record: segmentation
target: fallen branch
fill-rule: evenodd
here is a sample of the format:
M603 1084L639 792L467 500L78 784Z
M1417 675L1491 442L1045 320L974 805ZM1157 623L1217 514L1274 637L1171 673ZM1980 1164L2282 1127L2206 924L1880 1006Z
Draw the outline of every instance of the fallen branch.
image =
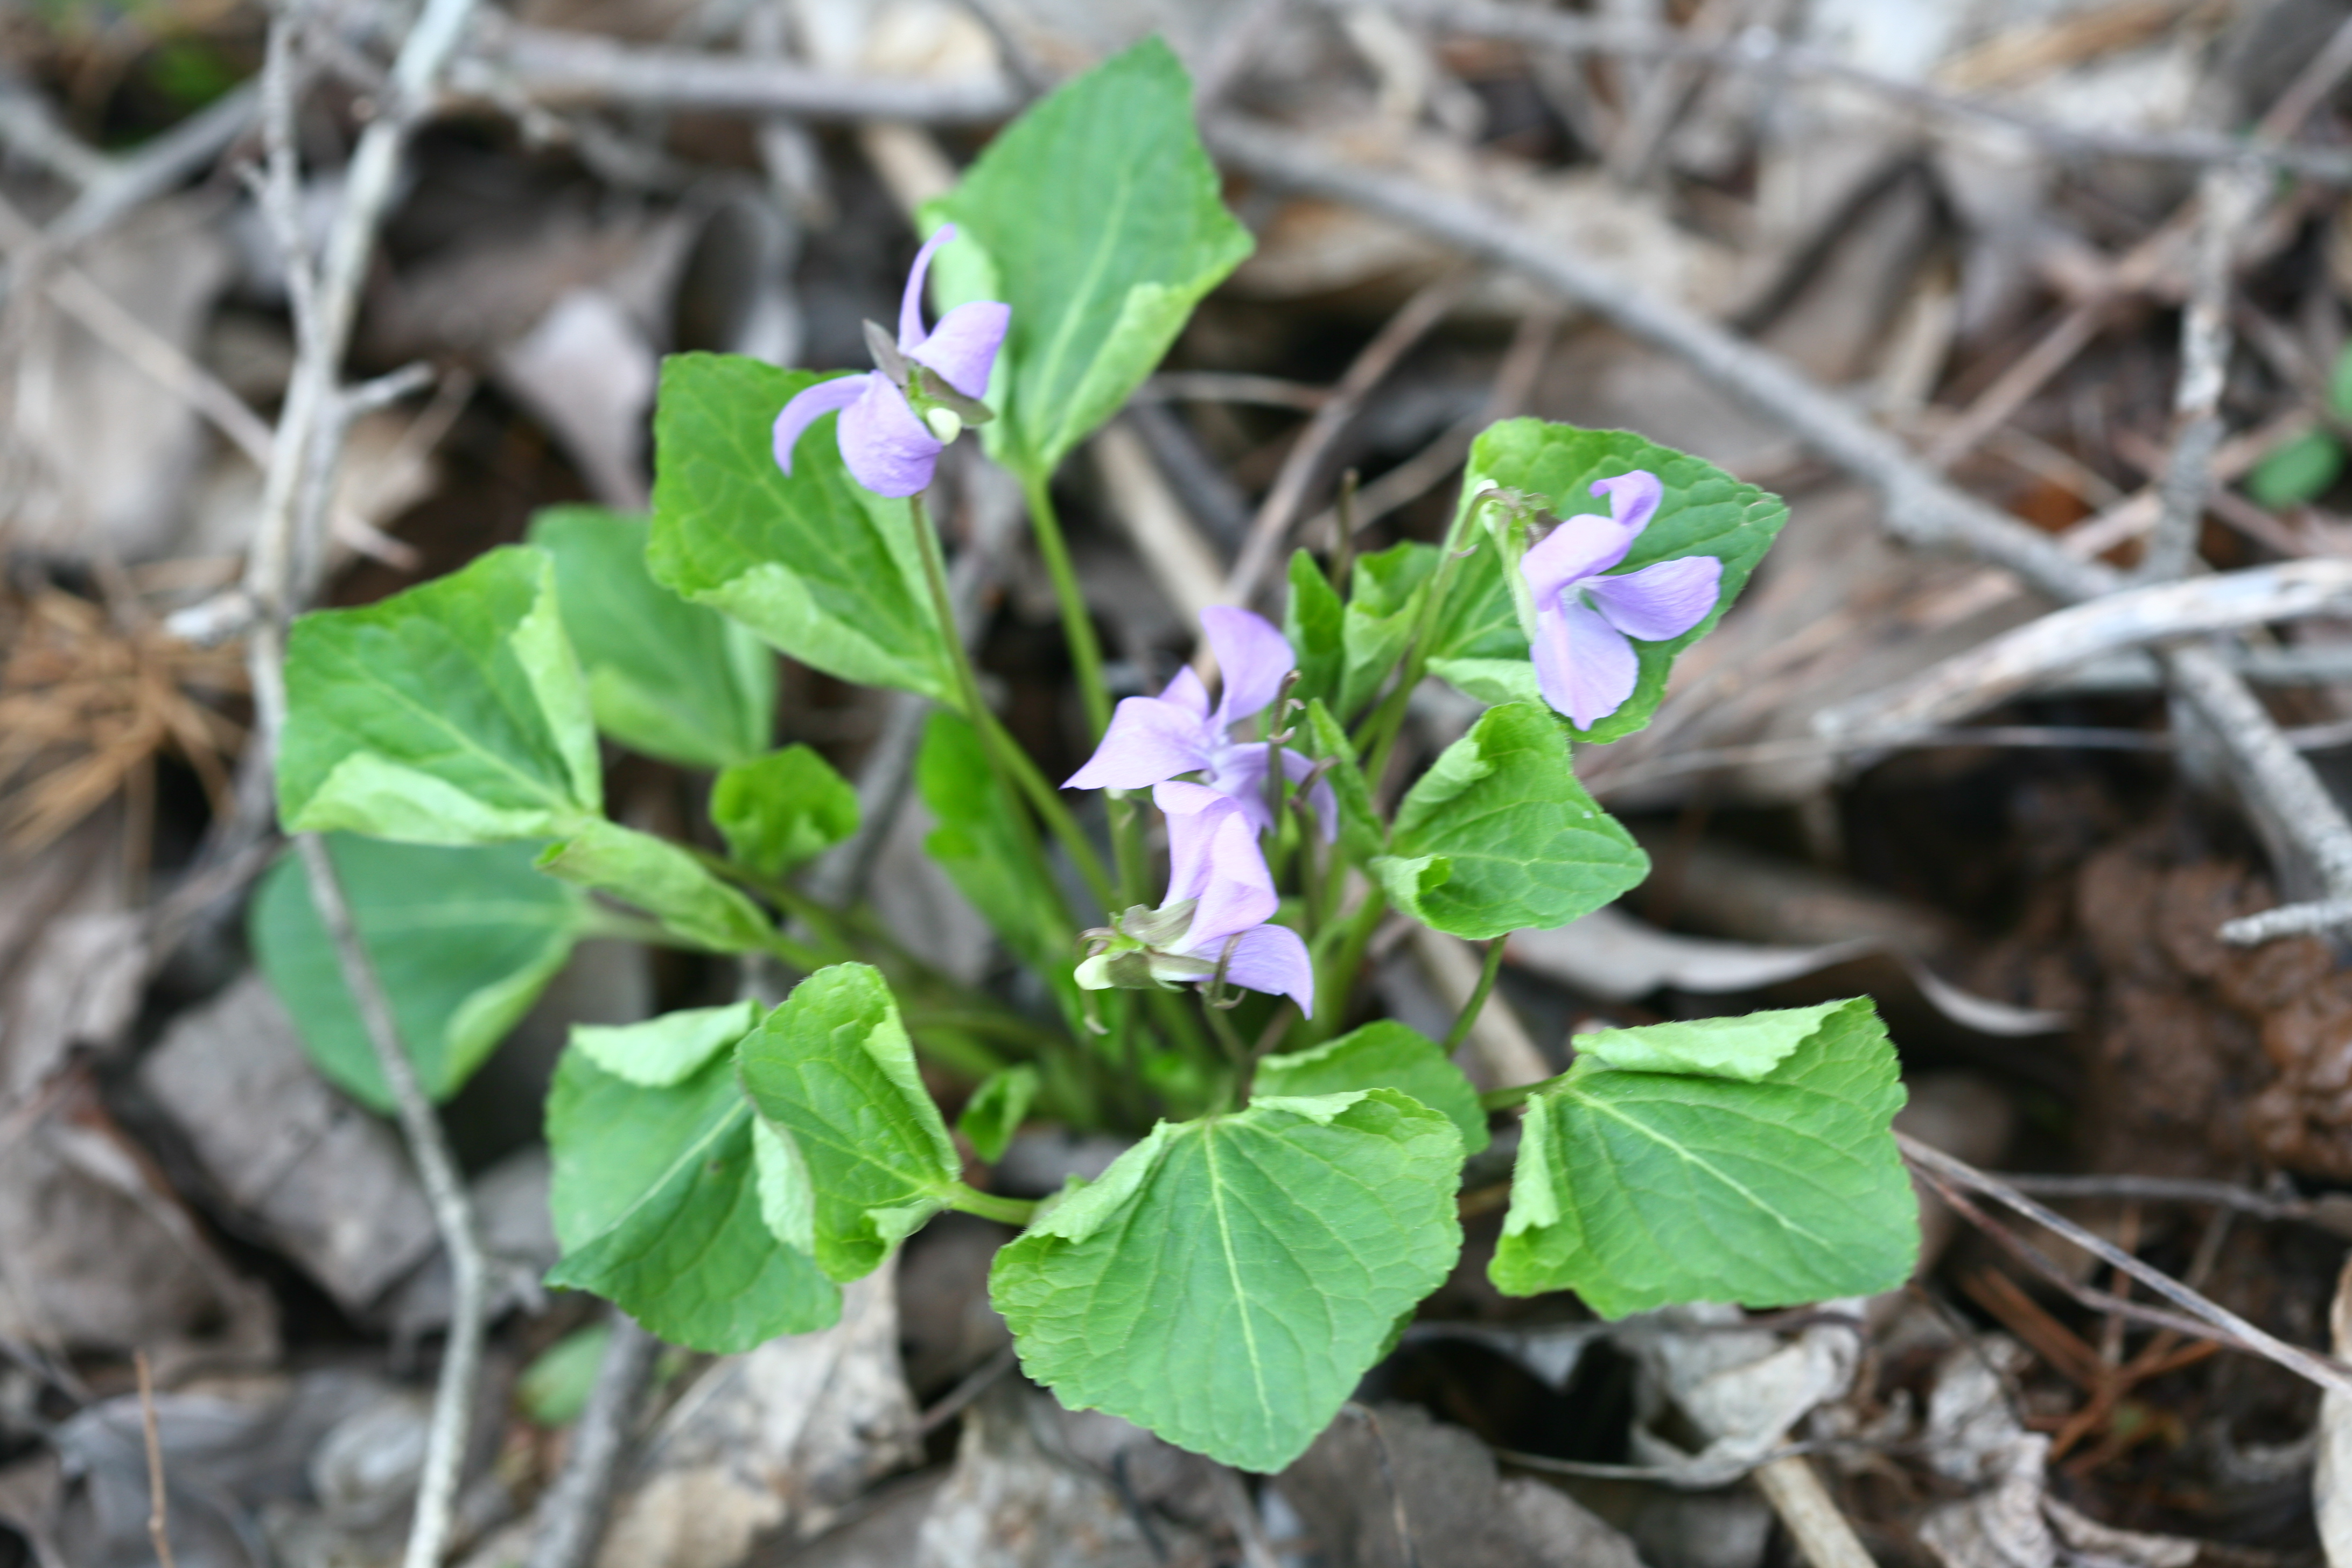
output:
M149 1357L143 1348L134 1351L134 1363L152 1503L146 1526L161 1568L177 1568L169 1538L168 1489L160 1439L160 1430Z
M2207 170L2199 190L2200 220L2189 299L2181 320L2182 363L2175 395L2175 439L2160 481L2161 514L2145 549L2139 574L2149 582L2168 582L2188 574L2197 557L2198 535L2210 483L2211 460L2225 431L2219 411L2231 342L2229 307L2233 280L2231 262L2241 235L2259 210L2265 184L2260 167L2240 162Z
M643 1395L661 1342L616 1308L610 1312L610 1335L586 1405L573 1429L566 1466L540 1502L534 1519L539 1531L526 1568L581 1568L594 1559L613 1499L614 1477L626 1452Z
M1893 437L1782 360L1591 263L1555 241L1538 237L1502 214L1404 177L1334 160L1302 137L1230 115L1209 123L1208 140L1228 162L1274 184L1349 203L1532 278L1643 342L1672 353L1881 493L1889 531L1916 546L1958 550L2009 570L2040 591L2064 603L2095 598L2124 585L2116 570L2070 553L2045 534L1950 486ZM2352 899L2352 825L2244 685L2210 651L2183 648L2164 656L2168 677L2211 726L2226 750L2247 805L2275 843L2294 845L2311 858L2332 898Z
M293 129L296 93L293 19L281 16L272 24L261 91L268 159L256 195L283 256L297 329L297 355L266 470L263 504L242 584L255 615L247 650L257 717L239 800L266 802L288 708L283 667L287 625L308 598L348 420L374 393L346 394L341 384L341 365L379 226L393 199L405 144L465 33L474 0L428 0L396 57L389 98L353 151L323 255L314 270L305 238ZM330 937L425 1192L452 1271L451 1317L404 1560L404 1568L437 1568L452 1534L460 1472L471 1427L487 1314L488 1267L470 1197L433 1105L419 1080L380 978L358 932L325 840L306 833L295 837L314 906Z
M2090 659L2149 644L2309 616L2352 614L2352 560L2319 557L2109 594L2040 618L1937 665L1901 686L1822 711L1814 721L1821 734L1848 740L1896 740L1968 717Z
M2200 164L2252 160L2333 184L2352 183L2352 155L2339 149L2193 132L2117 132L2046 121L1980 98L1959 97L1858 67L1826 54L1786 42L1769 28L1749 28L1732 39L1712 43L1673 29L1613 16L1582 16L1484 0L1383 0L1389 9L1463 36L1508 40L1559 51L1692 61L1755 74L1835 81L1945 119L1998 125L2022 133L2055 155L2071 158L2116 157L2151 162Z
M485 38L449 75L452 96L508 107L517 99L534 105L625 104L631 107L822 119L955 124L983 123L1003 119L1019 107L1020 96L993 81L933 81L916 79L861 78L815 70L788 61L643 46L593 35L509 24Z
M1966 1189L1993 1199L2133 1279L2180 1310L2191 1321L2183 1331L2205 1339L2218 1337L2232 1346L2258 1354L2326 1389L2352 1392L2352 1369L2284 1342L2095 1234L2063 1217L2001 1180L1898 1131L1894 1135L1906 1161L1948 1197L1958 1199L1955 1189ZM2110 1296L2105 1309L2149 1320L2147 1310ZM2182 1328L2180 1321L2166 1312L2167 1327ZM1972 1206L1960 1198L1955 1205L1969 1213Z
M1224 585L1228 603L1246 605L1255 596L1280 552L1308 487L1333 443L1357 414L1364 400L1402 357L1464 298L1475 276L1472 268L1456 268L1418 289L1358 354L1297 438L1253 520L1241 552Z

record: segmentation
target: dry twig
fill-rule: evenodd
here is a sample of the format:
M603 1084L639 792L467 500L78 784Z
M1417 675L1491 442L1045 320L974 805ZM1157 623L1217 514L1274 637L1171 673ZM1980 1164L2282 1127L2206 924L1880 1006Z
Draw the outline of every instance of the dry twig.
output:
M1246 605L1254 597L1280 552L1298 510L1334 442L1356 415L1365 398L1407 353L1461 300L1475 276L1473 268L1454 268L1417 290L1360 353L1299 434L1257 511L1225 585L1228 602Z
M2187 1321L2172 1313L2154 1313L2136 1304L2075 1285L2077 1299L2103 1298L2099 1304L2105 1309L2223 1343L2266 1358L2325 1389L2352 1391L2352 1369L2284 1342L2080 1226L2072 1223L2001 1180L1898 1131L1895 1135L1906 1161L1960 1210L1981 1221L1984 1216L1962 1195L1961 1189L1986 1195L2089 1253L2180 1309ZM2057 1278L2072 1286L2072 1280L2061 1271ZM2036 1253L2037 1268L2049 1267Z
M527 1568L581 1568L594 1558L614 1492L614 1480L629 1445L639 1405L661 1343L616 1307L608 1313L611 1333L589 1399L573 1431L566 1466L539 1504L535 1519L539 1529Z
M2231 259L2239 239L2257 211L2266 184L2259 167L2242 163L2218 165L2205 172L2199 195L2200 222L2189 299L2181 320L2182 363L2176 392L2174 444L2161 480L2161 514L2147 544L2140 574L2150 582L2165 582L2185 575L2196 557L2198 532L2209 489L2211 460L2225 431L2219 411L2231 347L2230 300L2233 281Z
M1690 61L1769 77L1791 77L1839 82L1943 119L1999 125L2022 133L2057 157L2112 157L2197 164L2234 162L2245 158L2329 183L2352 183L2352 157L2336 148L2287 143L2261 133L2246 140L2197 132L2131 133L2056 123L2012 110L1981 97L1962 97L1874 72L1812 49L1789 44L1769 28L1753 27L1727 41L1709 41L1678 30L1613 17L1573 14L1482 0L1383 0L1390 9L1460 35L1519 42L1560 52Z
M1916 546L1961 550L2008 569L2043 593L2066 603L2096 597L2123 585L2120 574L2098 562L2077 558L2037 530L1950 486L1889 435L1772 353L1740 340L1491 211L1402 176L1349 165L1293 134L1233 115L1210 123L1209 140L1231 163L1274 183L1346 202L1523 273L1591 310L1632 335L1677 356L1883 494L1888 529ZM2311 858L2331 897L2352 901L2352 826L2317 778L2220 656L2200 648L2180 648L2164 655L2168 677L2217 732L2250 810L2276 843L2292 845ZM2242 921L2227 929L2233 941L2260 940ZM2332 907L2303 919L2337 918Z
M856 77L812 69L788 61L723 56L691 50L650 47L603 37L509 24L487 37L449 73L454 92L504 107L517 100L537 105L624 104L636 108L786 115L803 118L947 124L986 123L1003 119L1018 107L1017 96L992 83Z
M2352 560L2320 557L2116 592L2048 615L1942 662L1897 687L1820 713L1815 722L1823 734L1850 739L1895 739L1958 721L2095 658L2168 639L2254 626L2275 621L2352 612Z
M467 28L474 0L428 0L395 58L389 97L360 139L345 173L343 194L315 270L304 238L294 143L294 19L281 16L272 26L263 86L268 170L256 193L282 251L296 321L298 352L274 440L243 591L256 616L247 648L257 721L247 776L267 783L285 722L284 641L287 623L309 595L309 563L318 560L344 426L370 395L345 393L340 380L367 262L392 198L409 134L425 110ZM307 833L295 837L311 895L392 1099L452 1269L451 1319L404 1558L405 1568L436 1568L451 1535L460 1469L470 1429L485 1329L488 1268L469 1194L432 1103L422 1088L373 963L361 941L325 840Z
M134 1351L134 1362L152 1501L146 1526L161 1568L177 1568L169 1538L168 1496L150 1360L143 1347Z

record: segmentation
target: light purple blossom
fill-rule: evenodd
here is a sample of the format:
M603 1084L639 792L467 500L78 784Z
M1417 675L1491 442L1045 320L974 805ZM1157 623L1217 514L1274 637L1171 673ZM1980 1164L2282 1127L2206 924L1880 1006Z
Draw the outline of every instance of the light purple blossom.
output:
M1154 801L1168 816L1171 865L1167 904L1197 900L1190 927L1171 950L1179 954L1223 965L1226 981L1245 988L1294 998L1306 1016L1313 1016L1314 972L1303 940L1288 928L1266 923L1279 901L1253 826L1242 803L1213 787L1174 780L1155 785Z
M1275 826L1267 786L1268 754L1277 748L1266 742L1234 742L1229 733L1233 725L1258 714L1277 698L1297 660L1284 636L1265 619L1245 609L1216 605L1202 612L1202 627L1222 675L1222 693L1213 709L1204 684L1188 667L1155 698L1127 698L1118 704L1097 752L1062 787L1140 789L1197 771L1208 786L1233 800L1254 832ZM1317 776L1308 796L1327 840L1337 835L1337 805L1329 781ZM1295 785L1315 773L1315 763L1293 749L1280 752L1285 775Z
M1296 1000L1306 1016L1313 1016L1314 969L1303 939L1288 928L1266 923L1279 901L1254 828L1235 799L1205 785L1175 780L1156 785L1153 798L1168 816L1171 864L1168 894L1158 910L1135 908L1120 919L1116 932L1098 932L1112 945L1078 966L1077 980L1089 988L1215 980Z
M1585 515L1568 518L1523 556L1520 566L1536 605L1537 632L1531 649L1539 688L1548 703L1587 729L1622 708L1635 688L1640 665L1631 640L1661 641L1679 637L1706 618L1719 596L1722 563L1716 556L1694 555L1661 562L1634 572L1610 575L1654 514L1664 493L1655 475L1638 470L1592 483L1591 494L1610 498L1611 518Z
M896 344L869 321L867 334L880 369L862 374L839 377L807 387L790 400L775 420L772 440L775 461L790 476L794 447L808 426L824 414L839 411L837 439L844 460L858 484L882 496L898 498L918 494L929 485L939 456L967 417L955 405L982 399L1009 323L1010 306L993 301L971 301L950 310L928 333L922 323L921 294L929 266L937 248L955 237L956 226L948 223L925 241L913 265L903 292ZM917 365L930 370L947 389L912 387L924 412L908 397L909 382L919 382Z

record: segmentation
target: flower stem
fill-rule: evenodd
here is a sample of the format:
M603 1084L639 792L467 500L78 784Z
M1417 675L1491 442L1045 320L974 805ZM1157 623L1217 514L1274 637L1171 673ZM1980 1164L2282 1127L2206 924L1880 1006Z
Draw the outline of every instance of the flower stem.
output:
M1412 695L1424 675L1445 597L1453 584L1469 521L1486 502L1483 496L1457 513L1440 545L1441 554L1395 687L1364 728L1363 740L1370 742L1370 757L1364 767L1370 788L1378 794Z
M1032 1201L1015 1199L982 1192L958 1183L955 1191L947 1198L948 1206L956 1210L1024 1228L1034 1216L1038 1205Z
M1255 1054L1234 1028L1224 1008L1219 1006L1203 993L1202 1009L1213 1034L1232 1062L1235 1073L1230 1100L1238 1108L1245 1108L1254 1075Z
M1364 899L1344 927L1326 926L1324 940L1334 944L1327 956L1317 965L1317 997L1332 999L1318 1008L1316 1019L1308 1023L1302 1046L1327 1038L1345 1023L1352 1006L1354 980L1362 968L1365 954L1388 907L1386 895L1377 883L1367 883Z
M983 702L971 660L959 630L937 535L919 495L909 499L913 522L927 584L956 684L959 705L982 742L983 753L1001 791L1008 796L1025 795L1042 821L1062 844L1097 898L1109 908L1111 886L1091 845L1027 755ZM1040 847L1025 832L1024 837L1048 887L1055 880Z
M1506 938L1498 936L1488 942L1478 980L1440 1048L1449 1056L1469 1037L1496 983L1505 950Z
M1049 478L1024 473L1022 479L1034 536L1053 584L1073 664L1076 668L1092 740L1099 741L1109 721L1110 705L1101 652L1050 496Z
M996 717L983 709L979 727L992 754L1067 853L1084 880L1107 911L1114 908L1114 888L1096 850L1050 783Z
M1509 1110L1521 1104L1544 1089L1560 1080L1556 1077L1532 1083L1509 1087L1486 1092L1480 1096L1481 1109L1489 1112Z

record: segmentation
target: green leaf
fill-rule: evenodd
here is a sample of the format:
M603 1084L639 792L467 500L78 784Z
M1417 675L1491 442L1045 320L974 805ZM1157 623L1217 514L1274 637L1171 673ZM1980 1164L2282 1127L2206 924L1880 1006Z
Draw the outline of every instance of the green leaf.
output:
M952 702L952 671L929 601L909 503L877 497L851 480L838 453L835 415L823 417L801 437L790 479L776 467L772 451L772 421L793 395L825 376L782 370L741 356L688 353L665 360L656 416L656 476L647 564L655 580L688 600L722 611L789 656L846 681L891 687Z
M2330 410L2339 418L2352 419L2352 344L2347 344L2337 355L2329 377L2327 399Z
M1034 480L1049 477L1066 454L1119 407L1161 359L1200 300L1250 253L1252 239L1222 205L1218 174L1201 146L1193 121L1191 82L1171 50L1155 37L1112 58L1060 88L996 136L957 187L927 213L957 222L961 237L986 253L984 268L950 255L967 248L961 241L940 252L942 300L989 297L1011 305L1010 328L989 393L1000 418L984 428L991 453Z
M1775 1307L1894 1289L1910 1276L1917 1248L1916 1204L1889 1128L1904 1100L1894 1053L1867 998L1834 1005L1778 1065L1757 1079L1623 1069L1590 1057L1528 1100L1507 1217L1489 1276L1507 1295L1572 1289L1605 1318L1695 1300Z
M1767 1077L1832 1015L1852 1005L1844 1001L1832 1001L1808 1007L1598 1031L1574 1037L1572 1043L1580 1058L1593 1058L1612 1068L1636 1071L1668 1072L1759 1081Z
M1344 721L1353 716L1384 682L1403 654L1417 626L1440 553L1428 544L1408 542L1357 560L1343 624L1344 670L1335 714Z
M1476 700L1490 706L1517 702L1542 705L1544 700L1532 662L1525 658L1436 658L1430 660L1427 670Z
M1394 1089L1446 1116L1455 1126L1469 1154L1485 1149L1490 1141L1486 1114L1473 1084L1431 1039L1402 1023L1381 1019L1306 1051L1265 1058L1257 1067L1252 1098L1297 1098L1376 1088Z
M1646 726L1662 699L1675 657L1709 631L1742 589L1788 517L1784 501L1704 461L1623 431L1596 431L1530 418L1497 422L1476 439L1465 474L1461 505L1465 508L1486 481L1528 494L1556 517L1607 512L1607 505L1589 493L1592 481L1642 468L1658 476L1664 492L1659 508L1618 570L1630 572L1668 558L1707 553L1724 563L1717 605L1710 616L1680 637L1662 642L1634 641L1640 669L1634 692L1622 707L1587 731L1570 731L1577 741L1607 741ZM1432 650L1432 669L1458 659L1526 661L1528 651L1497 551L1484 542L1458 569ZM1489 685L1470 694L1485 700L1520 696Z
M738 1049L740 1081L762 1118L789 1142L813 1191L814 1247L817 1263L835 1280L854 1280L877 1268L893 1247L944 1205L957 1190L961 1162L939 1111L920 1081L908 1037L881 973L867 965L850 963L827 967L806 978Z
M556 1428L572 1425L585 1409L611 1338L611 1324L598 1321L569 1333L535 1357L516 1382L516 1400L529 1419L542 1427Z
M530 1007L568 958L590 916L582 896L535 873L529 845L453 847L415 846L334 834L328 840L361 940L384 985L403 1039L426 1093L437 1101L456 1093ZM300 858L289 850L267 873L248 914L249 939L262 973L292 1017L320 1072L361 1102L388 1115L394 1108L364 1027L344 984L338 955L314 910Z
M684 848L668 841L597 818L576 826L571 837L546 849L538 861L541 869L560 879L607 892L656 916L667 930L686 941L715 952L759 952L772 947L775 933L767 917L742 893L720 880Z
M982 1161L992 1163L1000 1159L1034 1103L1042 1082L1035 1068L1020 1063L993 1073L978 1087L958 1118L957 1125Z
M1013 1330L1024 1369L1074 1409L1100 1408L1147 1426L1167 1440L1244 1469L1275 1472L1297 1457L1327 1425L1390 1340L1395 1322L1446 1278L1462 1244L1454 1195L1464 1154L1459 1133L1443 1114L1391 1089L1258 1101L1239 1114L1160 1125L1091 1185L1076 1188L996 1255L990 1297Z
M749 998L725 1005L677 1010L630 1026L572 1025L569 1043L600 1068L640 1087L670 1087L694 1075L716 1056L732 1047L758 1023L758 1006Z
M795 744L752 760L730 764L717 776L711 795L710 813L734 859L762 876L780 877L856 834L861 814L856 791L824 759L806 745Z
M1625 830L1588 795L1573 775L1563 723L1540 706L1510 704L1487 710L1467 735L1446 750L1409 792L1398 810L1387 855L1370 867L1397 905L1435 929L1473 939L1497 937L1519 929L1555 929L1611 901L1646 876L1649 860Z
M343 829L417 844L474 844L555 836L602 806L601 772L587 688L564 636L551 561L536 550L502 547L457 572L362 608L316 612L297 619L289 633L286 668L289 712L278 767L278 814L289 832Z
M744 627L705 607L690 605L653 580L644 560L649 531L646 521L585 505L545 509L533 517L528 539L552 558L563 626L585 674L597 728L634 750L688 767L715 769L754 756L769 744L776 697L773 657Z
M1074 926L1063 893L1040 873L1028 823L1005 797L989 763L979 734L955 714L937 710L929 716L916 764L917 791L938 824L925 840L925 850L986 920L1011 952L1045 979L1075 1030L1081 1016L1079 989L1075 980Z
M1386 852L1387 833L1374 808L1368 784L1345 731L1320 700L1309 700L1305 750L1318 761L1333 758L1324 773L1332 784L1340 813L1339 840L1346 851L1360 861L1368 861Z
M1284 605L1283 630L1297 662L1299 680L1292 694L1300 701L1336 700L1344 658L1344 605L1308 551L1295 550L1288 566L1289 591Z
M2259 461L2248 481L2248 491L2261 506L2275 509L2311 501L2332 488L2341 473L2345 458L2344 447L2331 433L2316 428L2292 438L2273 448Z
M827 1328L839 1317L839 1291L809 1257L776 1241L762 1218L751 1143L755 1117L737 1086L732 1062L721 1056L674 1087L643 1087L604 1071L576 1047L563 1052L548 1100L547 1132L551 1156L550 1208L563 1257L547 1277L548 1284L593 1291L622 1307L656 1336L688 1348L722 1353L746 1350L777 1336Z

